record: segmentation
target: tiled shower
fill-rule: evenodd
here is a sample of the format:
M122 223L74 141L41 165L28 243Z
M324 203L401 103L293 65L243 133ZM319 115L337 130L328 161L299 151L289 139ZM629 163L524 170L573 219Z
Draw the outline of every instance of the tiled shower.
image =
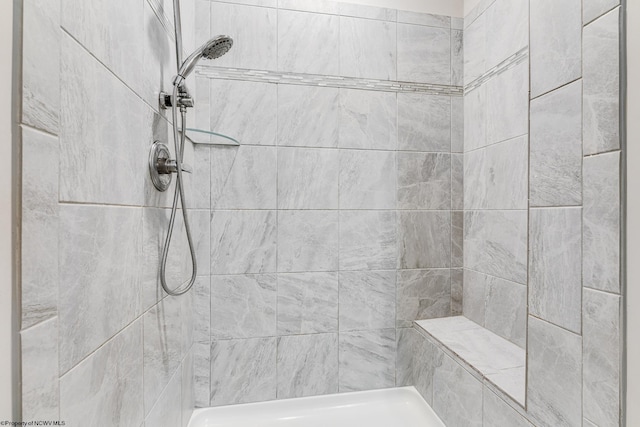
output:
M168 89L175 71L172 6L169 0L23 1L22 82L22 419L61 419L69 425L184 426L195 408L410 385L415 385L448 426L607 426L620 424L621 387L620 166L623 153L619 129L620 37L623 7L615 0L483 0L465 19L327 1L293 0L182 1L185 51L220 33L234 37L234 49L214 62L202 62L187 83L197 101L186 126L223 133L239 140L241 146L189 144L185 160L195 168L186 183L192 231L196 240L199 270L195 288L184 297L168 297L160 288L157 273L173 190L157 193L148 176L148 149L155 140L170 141L171 117L158 107L157 92ZM413 321L461 315L527 351L526 409L475 376L453 358L422 343ZM168 267L170 281L178 283L191 273L183 228L178 228Z

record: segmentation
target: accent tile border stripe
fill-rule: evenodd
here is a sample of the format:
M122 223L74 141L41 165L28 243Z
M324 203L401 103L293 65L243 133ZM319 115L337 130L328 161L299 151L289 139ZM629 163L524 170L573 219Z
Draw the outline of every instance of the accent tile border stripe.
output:
M501 74L518 65L528 58L528 47L524 47L518 52L492 68L479 77L474 80L464 87L464 92L465 94L479 87L492 78Z
M427 83L409 82L337 76L296 73L221 67L205 66L198 66L195 73L200 76L211 79L220 79L237 80L283 84L343 88L389 92L415 92L435 95L456 96L463 96L463 88L459 86L431 84Z

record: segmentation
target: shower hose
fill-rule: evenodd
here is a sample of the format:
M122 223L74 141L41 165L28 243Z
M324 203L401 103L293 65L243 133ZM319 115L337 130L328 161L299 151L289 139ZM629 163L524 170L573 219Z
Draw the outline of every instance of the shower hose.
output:
M184 153L186 121L186 108L180 105L181 116L182 132L178 132L178 116L177 111L178 97L178 84L174 84L172 100L172 111L173 129L177 174L176 184L170 218L168 230L164 244L160 268L160 277L162 287L166 293L172 296L176 296L183 295L191 289L196 279L197 273L197 264L194 245L190 229L187 212L187 205L185 200L182 169L182 161ZM170 289L166 280L166 267L169 249L172 237L178 206L178 197L180 201L182 213L192 264L192 274L190 280L186 282L174 289Z

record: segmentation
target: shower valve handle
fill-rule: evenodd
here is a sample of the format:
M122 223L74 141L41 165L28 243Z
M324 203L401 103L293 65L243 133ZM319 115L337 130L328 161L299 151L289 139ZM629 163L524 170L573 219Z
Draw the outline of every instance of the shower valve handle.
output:
M159 174L166 174L177 173L178 169L176 161L172 159L160 157L157 162L157 169ZM182 172L188 173L192 173L193 171L192 167L186 163L182 163L181 168Z

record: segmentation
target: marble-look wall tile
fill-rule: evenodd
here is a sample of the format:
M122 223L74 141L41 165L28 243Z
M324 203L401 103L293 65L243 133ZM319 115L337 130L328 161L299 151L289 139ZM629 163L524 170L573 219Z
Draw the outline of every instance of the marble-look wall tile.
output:
M99 61L103 64L130 87L140 94L143 83L143 41L146 37L144 33L144 2L131 2L127 0L118 0L106 2L98 1L68 0L61 0L60 24L65 30ZM88 91L79 90L85 100L90 93L96 94L96 87ZM119 109L125 114L135 118L140 117L124 107ZM89 72L84 69L81 75L86 78L94 74ZM120 97L107 91L108 98L121 99ZM98 97L102 106L105 98ZM64 108L65 102L64 97L60 105ZM62 72L63 80L66 74L63 67ZM86 107L84 103L80 102L79 107ZM101 107L101 113L104 114L105 109ZM62 94L66 92L63 85ZM120 127L128 129L125 125Z
M444 352L429 339L419 333L416 333L418 337L417 345L415 351L415 357L414 361L419 363L413 363L413 374L415 387L427 402L428 404L433 406L435 398L434 376L435 370L443 364ZM439 390L443 389L439 386Z
M617 8L586 26L583 31L583 43L582 48L583 66L583 151L585 155L596 154L620 148L619 121L620 117L620 101L619 97L620 83L620 63L619 59L620 49L619 31L620 9Z
M22 420L58 420L60 399L58 368L58 318L52 318L20 333L21 344L22 394L21 398L22 406Z
M451 29L453 17L448 16L431 14L427 13L422 13L403 10L398 10L397 19L398 23L403 23L443 28Z
M176 74L176 56L175 45L172 34L170 35L163 18L168 14L173 15L171 10L162 12L157 5L158 1L143 1L143 24L144 37L137 42L143 45L142 62L141 91L140 96L156 111L161 112L158 101L159 91L171 89L171 77ZM206 16L209 21L209 2L207 1ZM207 29L205 41L209 33ZM186 17L183 15L183 23ZM171 116L170 112L165 116ZM199 96L196 100L201 101ZM187 32L185 28L185 37Z
M208 40L211 33L211 15L210 11L211 5L211 0L195 0L194 36L196 40L201 41ZM250 4L255 1L255 3L260 3L263 0L236 0L235 3L240 4ZM265 0L268 1L273 1L277 5L277 0ZM253 4L258 5L260 4Z
M582 337L531 316L529 316L528 325L528 347L527 410L541 425L558 426L580 426L582 421Z
M211 209L275 209L277 194L277 148L271 147L239 146L241 147L211 147L211 181L210 185L211 193Z
M616 293L620 293L620 214L620 152L614 152L585 158L583 165L584 184L583 189L583 265L582 269L583 281L583 286Z
M359 391L391 387L395 387L396 329L384 329L384 330L350 332L339 333L339 392Z
M338 211L292 210L292 211L278 211L278 241L277 246L278 250L277 271L282 272L311 271L337 271L339 262L339 222Z
M21 253L21 289L22 319L21 330L57 315L58 305L58 246L59 242L58 193L58 149L58 139L27 127L22 127L22 192Z
M339 49L340 69L340 75L358 77L365 77L388 80L396 80L396 23L347 17L342 16L340 20L340 45Z
M142 119L146 105L119 80L69 36L65 35L62 39L61 77L60 146L60 201L143 205L143 185L145 177L148 173L145 167L147 154ZM104 109L104 99L118 99L119 108ZM91 2L74 2L79 10L85 10ZM113 165L117 165L117 173L113 173ZM115 122L117 126L107 125Z
M289 72L335 75L339 74L339 56L335 54L339 49L339 16L283 10L278 10L278 70Z
M179 370L182 357L182 319L181 300L176 298L165 298L142 316L144 326L143 333L144 406L146 415L148 415L173 376Z
M275 211L214 211L211 217L211 273L216 274L236 274L276 272L276 250L277 232L276 215Z
M211 391L210 406L215 406L270 400L276 399L276 338L257 338L253 339L244 339L213 341L211 345L210 372L211 376Z
M163 427L174 427L182 425L182 402L181 398L182 386L182 373L181 369L177 369L167 385L149 412L145 419L145 425Z
M397 176L397 200L399 209L422 209L445 210L451 208L452 173L451 168L451 155L447 153L398 153Z
M339 89L335 88L278 84L278 144L282 146L323 147L338 147L339 122Z
M211 324L211 276L202 276L197 278L197 279L193 286L194 314L194 324L193 337L195 343L209 343L211 334L210 328Z
M487 59L486 49L487 39L487 31L486 24L487 14L482 14L471 24L466 28L463 34L463 62L464 84L467 85L482 75L487 69L486 63Z
M482 326L485 326L486 308L487 282L491 280L491 277L465 268L463 278L463 283L462 312L465 317Z
M302 273L278 274L277 321L277 330L279 335L320 333L325 332L336 332L338 328L338 299L339 289L337 273L332 272L328 273Z
M397 24L397 79L401 81L411 81L447 85L451 84L451 32L449 28L439 28L407 24Z
M577 81L536 99L531 102L530 123L530 206L568 206L581 204L582 200L582 82Z
M212 339L227 339L252 338L274 336L276 331L276 314L277 278L275 274L267 274L263 275L245 275L213 276L211 280L210 302L210 327Z
M187 426L191 418L195 408L194 387L195 387L194 380L194 352L193 348L185 357L182 362L181 381L181 386L182 426Z
M204 104L208 107L209 115L206 124L197 123L203 130L209 130L231 136L244 145L276 145L277 123L277 85L258 82L209 79L210 85L209 94L203 94L208 87L196 88L196 108L200 108ZM236 49L236 44L232 49Z
M487 83L464 95L464 103L463 144L464 152L483 147L487 145L487 125L486 121L487 113L486 109Z
M420 337L417 331L413 328L398 328L396 331L396 384L397 387L411 386L415 384L414 370L416 354ZM425 401L429 402L426 396Z
M464 154L464 182L468 185L464 186L464 206L466 210L479 209L528 209L528 139L526 135Z
M194 345L194 394L195 408L210 407L210 393L211 371L211 343L208 341L203 343L197 342Z
M464 215L463 211L451 211L451 267L464 267Z
M531 29L530 40L531 84L531 97L534 98L555 88L579 78L582 72L581 52L582 30L581 4L583 0L574 0L558 2L551 0L530 0L531 5L530 10Z
M356 4L345 3L343 2L337 2L340 14L340 15L379 20L390 21L396 22L399 11L393 9Z
M60 279L59 299L60 357L60 372L64 373L132 321L140 311L140 293L141 278L140 267L142 256L141 234L142 222L142 210L138 208L85 206L79 205L60 205L60 240L59 257ZM121 235L125 238L113 238Z
M451 220L449 211L422 211L416 212L402 211L397 214L398 225L397 230L397 242L398 260L397 267L401 269L426 268L449 267L451 260Z
M493 67L506 59L528 45L529 41L529 0L497 0L486 10L486 44L487 48L486 53L486 69Z
M197 101L193 109L194 113L193 120L194 127L198 129L210 130L212 129L211 124L211 105L218 100L214 99L211 99L211 85L218 80L211 79L207 77L195 75L194 96ZM198 5L206 3L208 8L211 3L209 0L197 0ZM234 81L224 81L224 88L231 87ZM225 111L218 111L219 115L224 114ZM234 97L229 97L227 101L231 101ZM273 108L269 111L273 112ZM266 132L263 128L262 132Z
M60 419L65 421L69 426L84 425L138 426L142 424L144 417L143 394L143 350L142 321L139 320L130 325L71 370L60 378Z
M463 314L463 310L464 270L461 268L451 268L451 316L458 316Z
M235 67L248 69L277 70L277 13L276 9L217 2L213 1L211 8L211 37L220 34L230 34L234 40L234 46L228 53L216 60L216 66L227 67Z
M193 145L193 155L194 159L193 166L193 170L190 190L189 188L188 208L209 210L211 207L211 178L212 174L211 167L211 158L212 147L200 145Z
M486 127L487 143L491 144L526 134L528 133L529 119L529 65L527 60L490 80L486 83ZM499 0L505 4L508 0ZM514 3L519 3L524 0L518 0Z
M340 3L333 1L327 0L320 2L313 0L277 0L277 7L280 9L284 9L331 14L339 14Z
M451 97L451 153L460 153L464 152L464 123L465 119L464 104L465 97Z
M464 28L464 18L460 17L451 17L451 29L454 30L463 30Z
M485 387L483 390L483 426L500 427L534 427L531 423L510 406L503 400L494 393Z
M482 426L482 383L447 355L444 355L439 366L434 367L433 378L433 409L447 426L454 427L461 427Z
M60 22L60 0L51 1L33 0L23 1L22 11L22 122L36 128L42 129L53 134L59 134L60 88L60 41L61 37Z
M621 353L621 300L620 296L584 288L583 298L583 415L597 425L620 425Z
M339 331L369 330L391 328L395 327L396 308L396 271L352 271L352 272L339 272Z
M464 62L463 53L464 55L463 44L463 31L457 30L451 30L451 85L458 86L464 86L464 77L463 72Z
M390 269L395 267L397 254L396 245L396 212L392 211L340 211L339 219L340 223L339 254L339 262L340 270L371 270Z
M585 24L589 23L620 4L620 0L582 0L582 9L583 23Z
M527 211L501 211L466 211L464 218L465 222L464 231L464 266L480 272L513 281L522 284L526 284L527 276Z
M278 373L277 386L277 394L278 398L300 397L334 393L338 392L338 334L323 334L288 336L278 338L278 345L277 368Z
M381 149L394 150L397 146L397 112L398 108L396 94L392 93L360 90L340 89L339 106L340 110L339 125L339 147L346 148Z
M546 208L530 210L529 308L530 314L576 333L581 332L581 290L582 286L581 263L582 231L582 209L578 208Z
M451 209L456 210L460 210L464 209L464 154L455 154L451 153Z
M297 148L278 148L278 209L338 209L339 154L337 150L309 149Z
M451 152L451 106L450 97L425 95L421 94L398 93L398 150L445 152Z
M406 270L398 271L397 276L396 307L396 327L411 327L412 321L450 316L451 310L451 278L449 269L432 269L430 270Z
M339 185L339 208L344 209L396 209L396 153L384 151L340 150L339 157L340 166Z
M494 277L485 276L487 281L485 290L486 294L485 298L486 304L484 326L491 331L525 349L526 343L527 291L527 286L508 281Z

